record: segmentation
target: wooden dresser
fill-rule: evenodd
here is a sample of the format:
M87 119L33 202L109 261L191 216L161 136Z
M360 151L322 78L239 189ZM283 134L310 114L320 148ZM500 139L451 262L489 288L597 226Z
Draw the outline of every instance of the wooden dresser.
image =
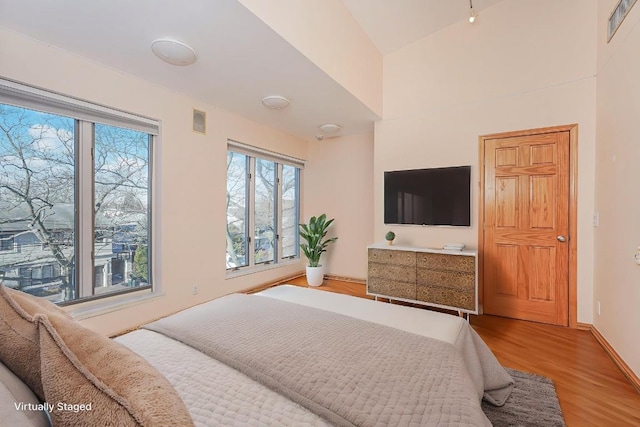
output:
M368 263L367 294L376 296L449 309L467 313L478 314L477 268L477 251L448 251L433 249L374 244L368 247Z

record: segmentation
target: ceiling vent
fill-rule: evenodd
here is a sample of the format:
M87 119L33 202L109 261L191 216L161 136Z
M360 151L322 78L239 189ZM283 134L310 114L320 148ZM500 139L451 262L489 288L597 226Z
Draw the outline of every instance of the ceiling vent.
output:
M622 22L636 2L638 0L620 0L616 7L613 11L609 18L608 23L608 37L607 42L610 41Z
M202 134L206 134L206 112L194 109L193 110L193 131Z

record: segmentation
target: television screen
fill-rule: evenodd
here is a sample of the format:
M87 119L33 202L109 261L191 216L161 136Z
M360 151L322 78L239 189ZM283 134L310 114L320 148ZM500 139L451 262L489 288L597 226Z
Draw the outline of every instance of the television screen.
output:
M451 167L395 171L384 172L384 224L448 225L453 226L470 226L471 208L471 166Z

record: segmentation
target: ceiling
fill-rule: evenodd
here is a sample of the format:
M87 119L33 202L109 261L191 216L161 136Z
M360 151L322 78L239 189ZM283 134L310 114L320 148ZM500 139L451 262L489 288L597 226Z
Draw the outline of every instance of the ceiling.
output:
M390 53L440 30L463 19L468 19L470 12L470 0L342 0L353 16L383 55ZM474 11L477 13L503 0L472 0Z
M236 0L108 0L95 0L86 3L75 0L37 1L0 0L0 26L7 28L126 73L164 86L253 120L309 140L319 134L318 126L325 123L336 123L342 126L341 136L370 132L378 116L320 69ZM468 0L343 0L349 10L382 53L388 53L468 16ZM197 63L187 67L177 67L162 62L151 53L151 41L163 37L175 38L193 47L198 55ZM259 102L263 97L276 94L291 99L291 107L280 111L268 110ZM501 0L474 0L474 8L479 10Z

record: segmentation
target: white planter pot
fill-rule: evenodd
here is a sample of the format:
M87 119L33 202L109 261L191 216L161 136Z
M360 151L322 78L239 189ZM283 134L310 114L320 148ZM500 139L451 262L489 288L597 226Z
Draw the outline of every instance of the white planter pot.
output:
M312 267L306 266L306 276L307 282L309 286L318 286L322 285L324 276L324 268L321 266L316 267Z

